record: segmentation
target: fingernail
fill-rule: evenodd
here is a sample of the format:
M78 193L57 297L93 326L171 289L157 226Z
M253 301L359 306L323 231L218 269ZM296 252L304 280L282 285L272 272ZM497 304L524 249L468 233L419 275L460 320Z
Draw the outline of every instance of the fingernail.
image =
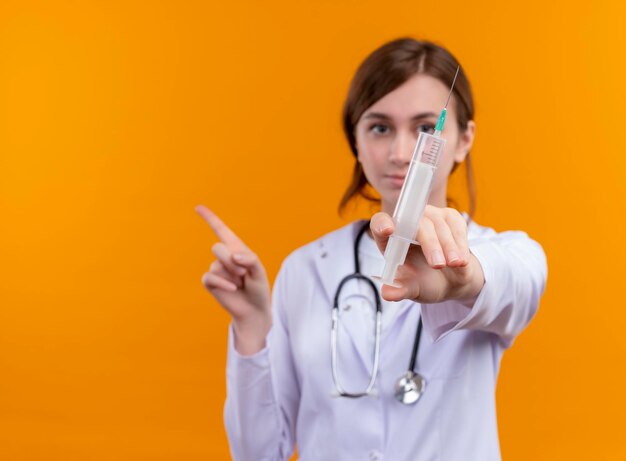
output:
M238 253L234 253L233 256L232 256L235 261L239 261L240 262L244 260L244 258L242 254Z
M378 227L378 231L379 233L383 233L392 228L392 226L388 225L382 225Z
M445 265L445 259L442 252L439 250L434 250L431 254L433 265Z
M460 258L457 252L455 251L449 251L448 254L448 259L450 263L458 261Z

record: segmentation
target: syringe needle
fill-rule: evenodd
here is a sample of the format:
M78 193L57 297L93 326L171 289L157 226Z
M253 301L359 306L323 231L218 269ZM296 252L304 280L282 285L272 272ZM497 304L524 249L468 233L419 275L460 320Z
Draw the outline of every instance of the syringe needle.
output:
M459 72L460 66L457 66L457 68L452 84L450 88L449 93L447 97L446 102L444 106L444 109L446 109L450 99L452 92L454 88L457 77Z

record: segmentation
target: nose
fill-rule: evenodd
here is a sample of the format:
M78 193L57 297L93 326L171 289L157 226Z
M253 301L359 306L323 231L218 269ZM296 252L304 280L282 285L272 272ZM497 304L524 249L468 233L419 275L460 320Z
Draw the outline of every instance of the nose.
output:
M395 137L394 141L390 147L390 153L389 160L393 163L403 166L409 164L411 160L416 140L414 136L410 133L399 132Z

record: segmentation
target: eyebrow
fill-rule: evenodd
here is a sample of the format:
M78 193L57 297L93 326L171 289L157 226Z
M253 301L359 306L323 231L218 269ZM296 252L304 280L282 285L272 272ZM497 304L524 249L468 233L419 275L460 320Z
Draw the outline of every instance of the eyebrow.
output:
M376 112L372 112L363 117L365 119L378 119L391 120L391 117L386 114ZM420 120L426 118L432 117L437 118L438 114L431 112L420 113L415 115L410 119L413 121Z

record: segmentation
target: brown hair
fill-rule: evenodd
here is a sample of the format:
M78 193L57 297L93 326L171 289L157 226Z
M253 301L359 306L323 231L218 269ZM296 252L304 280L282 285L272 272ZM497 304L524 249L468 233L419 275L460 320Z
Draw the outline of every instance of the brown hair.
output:
M352 152L356 159L357 154L355 134L355 127L363 113L378 100L400 86L416 74L424 74L436 78L449 87L459 64L455 57L444 48L428 41L420 41L409 38L401 38L385 44L370 54L357 69L350 86L343 110L343 128ZM469 82L461 66L453 92L453 97L456 102L457 123L461 132L466 131L469 121L474 119L474 104ZM343 211L352 198L359 196L374 202L381 201L370 193L369 185L359 162L355 161L352 179L340 202L339 211ZM476 194L470 154L465 159L470 207L469 216L472 220L475 210ZM454 164L453 173L459 165ZM448 197L448 202L455 202Z

